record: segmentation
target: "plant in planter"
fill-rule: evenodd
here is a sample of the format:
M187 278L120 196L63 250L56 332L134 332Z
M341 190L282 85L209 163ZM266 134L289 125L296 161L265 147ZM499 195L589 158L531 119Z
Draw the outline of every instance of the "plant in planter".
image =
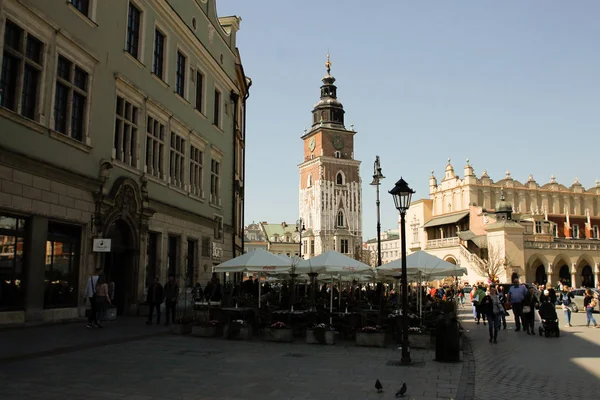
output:
M433 344L431 335L427 334L426 330L424 328L416 326L408 328L409 334L409 343L411 348L427 349L431 348Z
M224 336L229 339L239 339L248 340L252 338L252 328L247 321L243 320L234 320L226 326L224 332Z
M269 329L266 330L266 340L270 341L281 342L289 342L293 341L293 330L289 327L283 322L278 321L271 324Z
M331 345L335 344L335 329L330 325L324 323L320 323L314 325L306 331L306 343L311 344L326 344Z
M364 326L356 335L356 343L358 346L375 347L384 347L385 333L380 326Z
M184 315L177 318L174 324L171 325L171 333L178 334L186 334L191 333L192 327L195 322L195 316L188 316Z
M206 322L198 323L192 327L192 335L200 337L214 337L218 336L222 334L222 328L219 320L211 320Z

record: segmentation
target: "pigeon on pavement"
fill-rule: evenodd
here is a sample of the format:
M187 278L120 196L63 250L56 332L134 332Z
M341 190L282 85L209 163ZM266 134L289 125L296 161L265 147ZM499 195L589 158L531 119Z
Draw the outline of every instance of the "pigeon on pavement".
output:
M380 381L379 380L378 378L375 383L375 387L378 393L384 392L383 391L383 387Z
M395 397L397 398L404 397L406 393L407 389L407 387L406 383L403 383L402 387L396 393Z

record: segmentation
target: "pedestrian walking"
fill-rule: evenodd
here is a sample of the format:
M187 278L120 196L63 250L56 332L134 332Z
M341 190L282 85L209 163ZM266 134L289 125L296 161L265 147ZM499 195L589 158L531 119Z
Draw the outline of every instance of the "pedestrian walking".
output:
M571 316L572 308L571 310L572 299L574 299L574 296L570 290L568 286L563 286L562 291L559 296L559 301L563 310L565 317L566 323L565 327L572 327L571 322Z
M108 305L112 303L109 294L109 286L105 279L105 275L103 273L99 275L96 286L96 297L95 304L96 302L97 321L96 326L102 329L102 325L100 323L104 319Z
M515 331L518 332L521 330L521 323L523 320L523 301L525 296L528 292L525 285L521 285L518 278L513 279L513 285L510 289L508 295L508 300L512 307L513 313L514 315L516 328Z
M540 303L535 293L535 287L530 287L522 303L523 321L524 326L525 330L528 335L535 335L534 327L536 306Z
M497 343L497 338L500 327L500 315L504 315L504 309L501 303L495 286L490 286L489 293L484 298L480 306L482 313L486 315L489 325L488 327L489 331L489 342Z
M99 326L97 318L96 297L96 287L100 274L102 270L100 268L96 268L95 273L92 273L88 279L86 285L84 292L84 302L85 300L89 301L90 306L90 310L88 316L88 322L86 326L88 328L98 327Z
M161 305L164 299L164 290L162 286L159 282L159 278L155 276L154 282L149 286L147 294L147 303L149 307L149 311L147 323L149 325L153 324L152 323L153 312L156 308L156 325L160 324L161 309Z
M500 285L497 289L498 293L498 297L503 311L500 315L499 313L498 317L503 325L503 329L506 330L507 326L506 319L506 317L508 314L506 310L506 304L507 300L506 296L504 292L504 287Z
M179 295L179 289L178 285L175 281L175 274L170 273L168 277L168 281L165 285L164 288L166 304L166 318L165 325L168 326L172 322L174 325L176 318L176 309L178 301Z
M483 286L482 285L477 287L477 292L476 297L479 301L476 307L477 316L476 320L478 325L480 323L480 319L483 319L483 324L486 325L486 321L487 317L486 313L482 312L481 303L483 299L486 295L486 291L485 291Z
M595 328L599 327L595 319L592 314L594 309L597 305L597 301L594 297L594 293L588 288L585 293L584 300L583 304L586 311L587 322L586 327L589 327L591 322L593 322Z

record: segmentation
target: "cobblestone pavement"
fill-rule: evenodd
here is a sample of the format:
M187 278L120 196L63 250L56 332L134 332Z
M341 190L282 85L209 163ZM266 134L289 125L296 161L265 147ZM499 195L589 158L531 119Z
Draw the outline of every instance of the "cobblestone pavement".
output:
M290 344L265 342L261 340L246 342L199 338L187 336L164 335L146 339L0 364L0 400L31 399L128 399L132 400L211 399L378 399L391 398L404 381L408 386L407 399L445 399L456 398L464 363L443 364L433 361L433 351L413 350L411 356L416 365L409 367L387 365L388 361L400 360L399 348L359 348L350 343L331 346L308 345L299 340ZM376 394L374 387L375 378L381 379L385 389L384 394Z
M475 399L486 400L510 395L511 400L525 399L529 400L540 399L597 399L600 392L600 329L585 328L585 313L573 314L571 328L564 327L563 313L557 309L560 321L561 337L541 338L537 331L539 324L535 324L536 336L528 336L523 331L515 333L512 313L507 319L508 325L507 330L501 330L498 337L498 344L489 344L488 326L476 325L472 318L472 313L462 312L463 326L470 341L475 359ZM597 321L599 314L594 314Z

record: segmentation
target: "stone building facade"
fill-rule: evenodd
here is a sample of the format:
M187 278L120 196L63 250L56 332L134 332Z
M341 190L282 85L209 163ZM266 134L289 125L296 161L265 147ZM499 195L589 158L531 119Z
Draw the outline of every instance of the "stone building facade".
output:
M330 74L331 64L328 57L326 75L322 80L321 99L313 108L313 122L310 130L303 135L303 161L299 166L300 177L299 204L299 214L306 228L302 235L303 257L307 258L318 255L328 250L336 250L351 257L358 256L362 248L362 190L359 172L360 162L354 158L354 136L357 132L351 127L347 130L344 124L344 109L337 97L337 88L334 84L336 79Z
M430 179L430 198L415 201L408 210L406 229L407 247L412 251L423 250L468 269L469 274L465 279L471 282L488 279L479 272L484 268L495 263L492 259L503 260L498 279L508 282L513 274L517 274L523 281L556 284L560 280L570 286L597 286L600 279L600 181L586 190L577 178L569 187L559 183L552 176L549 182L539 185L530 174L525 184L515 180L508 171L503 179L494 183L485 170L478 179L472 166L467 159L462 178L456 175L453 165L448 161L443 178L440 183L433 174Z
M251 81L245 76L235 40L241 18L217 16L215 0L125 0L112 3L98 0L62 0L34 1L0 0L0 51L2 71L0 89L0 323L67 319L83 315L82 290L95 266L102 268L108 280L115 283L115 302L119 313L135 313L144 301L147 284L155 275L164 282L169 272L176 275L181 287L209 279L213 265L243 252L243 214L245 106ZM94 239L111 239L110 252L94 252Z

